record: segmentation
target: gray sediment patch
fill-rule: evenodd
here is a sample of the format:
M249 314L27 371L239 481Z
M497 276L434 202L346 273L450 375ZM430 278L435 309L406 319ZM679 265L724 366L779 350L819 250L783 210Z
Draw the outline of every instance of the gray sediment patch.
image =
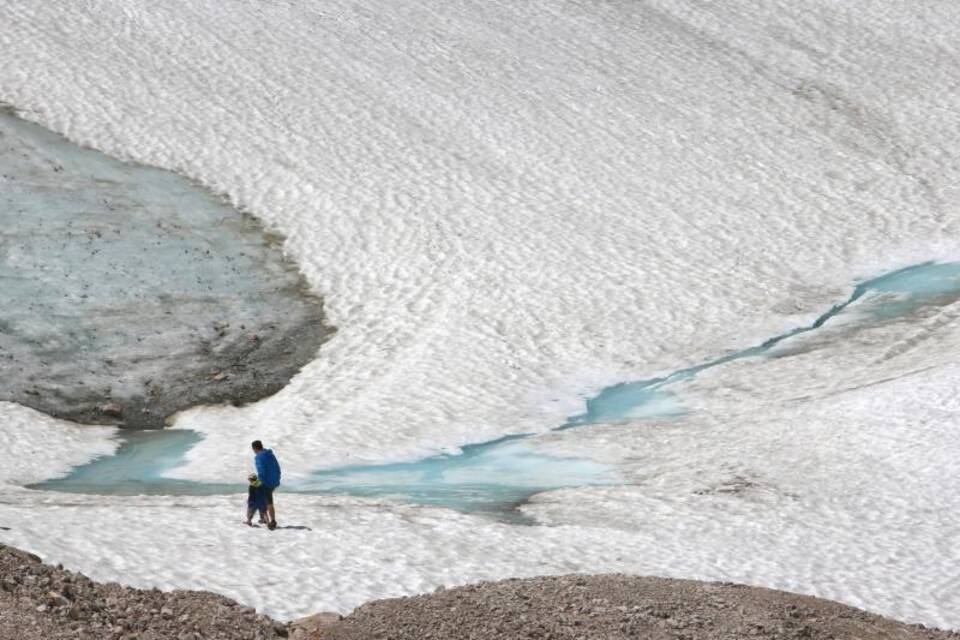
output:
M324 323L322 300L311 293L296 266L284 257L280 239L264 231L259 222L196 184L169 171L124 162L74 144L60 136L16 116L11 109L0 109L0 399L16 402L65 420L139 428L159 428L175 412L200 404L247 403L276 393L310 360L333 330Z

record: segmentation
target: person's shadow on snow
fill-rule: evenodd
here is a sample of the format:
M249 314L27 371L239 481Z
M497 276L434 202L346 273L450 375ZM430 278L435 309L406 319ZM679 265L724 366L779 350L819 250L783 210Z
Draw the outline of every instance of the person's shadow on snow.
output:
M312 528L306 526L300 525L278 525L275 530L298 530L313 531Z

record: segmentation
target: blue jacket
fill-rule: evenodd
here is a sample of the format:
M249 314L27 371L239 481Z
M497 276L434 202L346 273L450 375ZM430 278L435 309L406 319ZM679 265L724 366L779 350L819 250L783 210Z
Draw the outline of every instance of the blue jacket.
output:
M281 471L280 466L276 458L271 449L263 449L255 455L255 464L257 475L262 484L267 487L276 487L280 485L281 479Z

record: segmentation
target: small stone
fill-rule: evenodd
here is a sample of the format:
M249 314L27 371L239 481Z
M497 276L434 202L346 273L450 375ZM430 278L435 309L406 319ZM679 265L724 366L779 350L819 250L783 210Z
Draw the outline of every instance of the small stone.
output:
M297 640L318 638L323 636L323 630L341 620L343 617L336 613L327 612L323 612L292 621L289 625L289 629L291 636Z
M118 418L123 417L123 412L122 408L119 404L115 403L107 403L100 406L100 411L104 414L111 417Z

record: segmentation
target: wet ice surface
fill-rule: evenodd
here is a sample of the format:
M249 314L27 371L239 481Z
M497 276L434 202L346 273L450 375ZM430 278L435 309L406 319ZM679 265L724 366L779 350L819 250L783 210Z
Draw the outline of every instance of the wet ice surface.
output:
M473 513L486 513L512 522L518 519L516 508L534 494L565 487L618 484L624 481L611 466L580 458L547 455L530 446L530 433L463 447L459 453L445 454L414 462L379 465L355 465L313 473L307 480L294 483L289 489L309 493L336 493L364 497L389 497L412 503L441 506ZM896 319L928 307L945 307L960 298L960 263L929 262L893 271L857 284L848 298L832 307L809 324L773 337L761 343L662 377L612 386L587 401L587 412L573 417L555 431L561 431L592 424L683 415L683 403L670 388L695 378L698 374L742 359L762 357L786 341L817 330L855 305L856 313L849 331L857 327ZM44 489L97 494L152 494L201 495L239 491L243 485L203 483L165 478L164 474L182 464L186 451L202 439L190 430L160 433L128 435L115 456L105 456L76 469L63 478L33 486Z
M320 300L306 293L306 284L293 264L283 257L278 240L265 234L261 225L193 183L170 172L119 161L80 146L0 108L0 399L15 401L58 417L85 423L118 423L134 427L158 427L174 412L202 403L255 401L280 389L301 366L313 359L326 333Z

